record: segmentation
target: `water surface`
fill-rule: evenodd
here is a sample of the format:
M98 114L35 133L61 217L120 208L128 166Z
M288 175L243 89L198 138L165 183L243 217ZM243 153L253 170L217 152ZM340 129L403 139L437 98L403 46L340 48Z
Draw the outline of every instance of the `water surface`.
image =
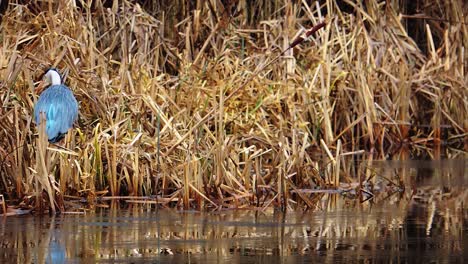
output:
M352 262L445 263L465 263L468 242L467 229L468 212L465 207L468 200L466 160L452 161L422 162L372 162L372 169L374 186L387 187L379 183L383 179L404 182L405 190L389 196L377 196L365 202L340 194L321 194L320 207L304 212L281 212L270 209L263 211L241 210L227 210L207 213L195 212L182 212L175 210L158 210L150 206L128 206L124 209L115 208L98 210L94 213L53 217L28 216L3 218L0 222L0 263L269 263L341 263Z

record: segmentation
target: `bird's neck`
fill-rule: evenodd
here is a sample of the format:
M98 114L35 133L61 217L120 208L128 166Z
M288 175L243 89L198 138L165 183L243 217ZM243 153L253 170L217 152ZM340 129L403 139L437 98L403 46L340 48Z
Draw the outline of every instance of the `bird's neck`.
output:
M60 85L61 83L61 78L59 74L55 71L49 71L47 74L50 81L52 85Z

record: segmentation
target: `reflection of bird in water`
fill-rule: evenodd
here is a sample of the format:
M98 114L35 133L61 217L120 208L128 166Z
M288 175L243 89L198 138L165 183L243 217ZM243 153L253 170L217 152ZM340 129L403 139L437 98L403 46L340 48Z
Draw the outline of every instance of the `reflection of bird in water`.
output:
M39 99L34 108L34 117L36 122L39 126L41 119L41 112L44 116L46 121L46 132L50 143L55 143L61 140L72 126L78 116L78 104L71 90L66 86L62 84L62 79L57 69L51 68L45 74L46 81L50 82L51 86L41 93Z
M49 246L49 250L46 261L45 263L50 264L57 264L66 263L66 251L64 245L59 242L58 240L54 239L53 238L50 242Z

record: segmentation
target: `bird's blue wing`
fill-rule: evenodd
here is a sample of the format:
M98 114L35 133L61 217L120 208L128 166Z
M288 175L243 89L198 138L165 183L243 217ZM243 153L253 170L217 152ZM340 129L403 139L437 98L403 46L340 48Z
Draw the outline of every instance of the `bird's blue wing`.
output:
M60 85L54 85L45 90L41 95L35 107L34 112L35 120L38 125L40 122L40 114L41 112L45 113L47 123L46 124L46 129L49 140L53 140L55 138L60 137L61 134L65 134L73 126L78 114L78 105L76 100L71 91L66 86Z

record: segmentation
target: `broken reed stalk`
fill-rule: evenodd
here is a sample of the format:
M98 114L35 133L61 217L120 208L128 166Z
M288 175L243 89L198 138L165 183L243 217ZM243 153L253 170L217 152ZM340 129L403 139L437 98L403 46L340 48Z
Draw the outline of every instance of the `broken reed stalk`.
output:
M431 121L433 131L432 136L435 150L440 150L441 136L441 106L440 108L441 103L440 100L434 102L434 112ZM432 35L431 28L426 23L427 41L428 45L428 49L430 52L430 59L435 62L439 60L435 47L434 41ZM442 98L442 94L440 89L437 89L436 93L437 97ZM437 151L438 154L441 151Z
M341 163L341 159L342 149L341 140L338 140L337 144L335 157L336 163L334 169L334 185L335 187L339 187L340 183Z
M289 46L288 48L281 52L281 53L279 56L272 60L272 62L274 61L285 54L286 52L305 41L307 39L311 36L314 35L317 31L326 26L326 22L324 21L322 21L305 32L299 36L295 39L293 41Z
M400 73L398 85L399 93L399 131L402 139L407 139L409 136L409 130L410 128L408 124L410 124L409 109L409 101L408 99L411 95L411 80L408 79L408 74L409 70L406 64L402 63L400 66Z
M39 135L36 141L36 170L37 174L35 174L36 178L36 208L41 208L43 196L42 198L42 194L44 189L49 199L49 204L52 214L56 214L55 203L55 197L53 188L51 188L51 184L49 179L50 171L49 160L46 158L49 157L47 149L48 145L48 139L46 131L46 118L44 113L40 113L40 123L38 128Z

